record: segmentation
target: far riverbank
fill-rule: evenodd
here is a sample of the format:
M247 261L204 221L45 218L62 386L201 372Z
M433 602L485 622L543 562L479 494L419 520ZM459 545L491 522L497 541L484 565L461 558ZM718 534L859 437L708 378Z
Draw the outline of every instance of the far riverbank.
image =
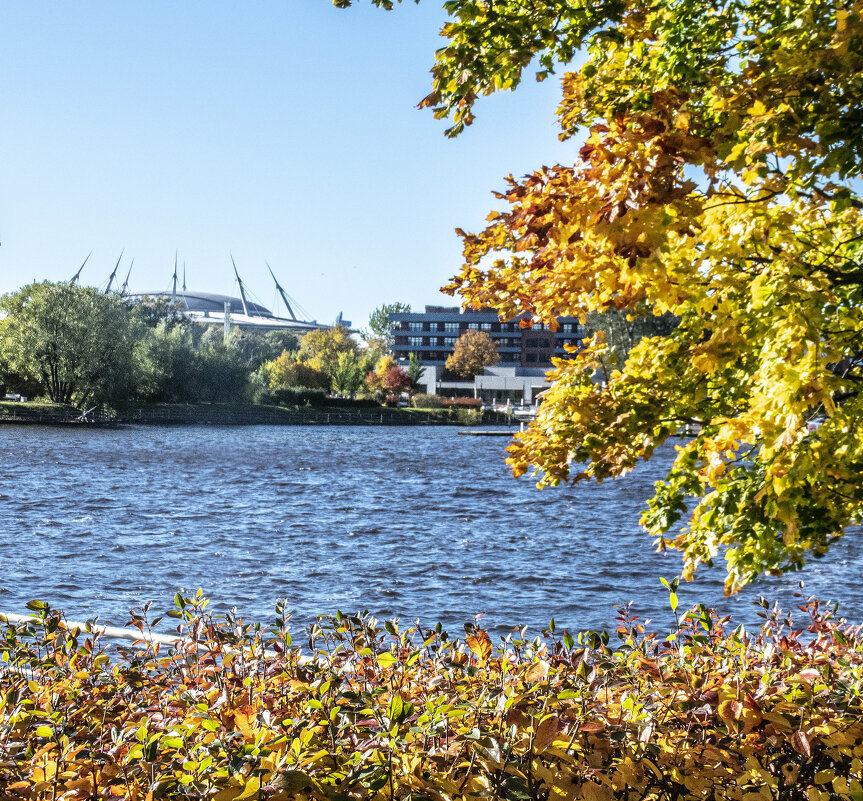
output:
M0 402L0 424L112 426L121 424L194 425L265 425L438 426L509 425L512 421L507 415L489 410L476 411L465 409L422 409L389 407L311 406L288 407L258 404L139 404L111 413L45 403Z

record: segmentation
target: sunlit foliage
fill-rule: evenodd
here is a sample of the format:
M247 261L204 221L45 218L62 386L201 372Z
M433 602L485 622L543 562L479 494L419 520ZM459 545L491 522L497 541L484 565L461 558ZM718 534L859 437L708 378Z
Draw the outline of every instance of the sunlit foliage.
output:
M464 234L465 267L449 287L476 307L494 307L508 320L521 313L553 326L558 316L606 312L671 314L679 321L671 334L643 339L601 388L594 380L608 349L600 335L570 360L558 362L538 420L511 451L515 473L538 470L541 485L622 475L684 425L701 427L699 436L684 446L642 520L659 544L683 551L685 576L722 555L727 560L727 591L732 592L761 573L800 568L809 555L821 555L863 512L863 401L859 393L863 347L863 208L859 182L863 161L863 29L860 3L852 0L685 0L585 2L578 0L447 0L443 47L436 53L432 92L420 103L452 121L451 136L471 123L478 96L516 87L531 63L541 79L562 68L561 138L585 137L574 164L544 167L518 181L510 176L484 231Z
M301 387L330 390L330 379L327 373L320 369L316 369L311 363L302 362L298 360L296 354L284 350L279 357L271 362L265 363L261 369L268 378L270 388L276 389Z
M358 354L358 346L345 326L340 325L327 329L320 329L308 332L302 338L300 344L299 358L313 368L324 373L329 377L336 368L340 354L345 352Z
M643 799L778 799L800 801L860 798L863 772L862 646L858 634L809 602L808 634L793 630L776 610L767 610L761 632L729 631L703 608L684 615L668 638L648 634L621 609L614 648L606 635L591 631L575 637L550 625L545 638L527 639L518 631L494 647L489 633L468 624L463 640L452 640L444 630L344 614L320 619L302 638L304 653L294 642L282 603L271 626L247 625L230 613L222 620L209 616L202 595L175 599L186 642L172 649L141 644L108 652L98 635L68 627L59 613L33 601L36 621L7 627L0 642L2 695L0 699L0 796L6 801L62 799L260 799L264 801L364 799L513 799L517 801ZM140 608L129 623L147 633L154 624Z
M370 392L382 398L392 395L398 395L403 392L410 392L413 387L413 383L405 370L397 365L391 356L384 356L379 359L373 370L369 372L365 379L365 385Z
M487 332L469 329L460 336L455 343L452 354L447 357L445 364L446 369L462 377L473 377L481 373L486 366L492 366L501 360L495 343Z

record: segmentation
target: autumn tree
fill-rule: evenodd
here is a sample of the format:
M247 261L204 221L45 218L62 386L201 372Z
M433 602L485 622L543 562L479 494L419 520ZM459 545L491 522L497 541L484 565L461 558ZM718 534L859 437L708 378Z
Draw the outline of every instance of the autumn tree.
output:
M412 383L406 371L397 365L391 356L382 356L373 369L366 377L365 383L370 392L383 399L390 395L398 395L404 392L409 392L412 388Z
M330 376L338 363L339 355L346 352L358 354L358 346L345 326L340 325L325 329L319 329L306 333L302 338L300 344L299 359L307 363L311 367Z
M462 334L454 345L453 353L448 356L445 363L446 369L463 377L472 377L481 373L485 367L494 365L501 360L495 344L487 332L470 329Z
M700 434L682 447L642 520L659 545L681 549L687 578L701 565L724 555L729 593L763 573L801 568L807 555L820 555L863 515L863 209L859 182L863 160L863 26L860 5L849 0L664 0L649 4L628 0L611 3L448 0L444 46L437 52L431 93L420 104L453 121L447 133L455 137L472 121L477 97L517 86L529 64L537 64L539 80L564 67L559 117L562 138L585 136L576 163L542 168L520 180L509 178L484 231L463 234L465 265L448 288L476 307L492 306L507 320L521 313L552 326L559 316L651 309L679 320L673 331L640 340L604 387L592 381L604 344L598 335L567 361L557 361L538 419L510 451L515 474L536 470L541 485L619 476L653 454L683 423L700 423ZM808 432L807 421L824 414L826 421L816 432Z
M592 337L601 332L601 337L593 340L601 345L596 348L596 359L599 366L599 374L606 383L611 379L612 373L620 368L626 361L631 350L645 337L669 335L678 321L672 315L667 313L661 316L653 315L647 308L635 314L610 308L604 312L591 311L586 317L585 330L588 337Z
M285 351L276 359L261 366L261 370L268 380L270 388L274 389L293 388L330 389L330 376L322 370L315 368L312 363L299 361L294 353Z

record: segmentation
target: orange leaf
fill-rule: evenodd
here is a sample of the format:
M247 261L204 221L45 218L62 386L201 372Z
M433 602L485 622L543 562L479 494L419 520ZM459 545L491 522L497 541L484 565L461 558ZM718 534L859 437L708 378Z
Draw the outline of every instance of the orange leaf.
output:
M729 731L736 731L740 714L743 706L734 698L722 701L719 705L717 712L718 715Z
M540 660L530 665L525 675L525 679L529 682L540 682L546 679L548 674L549 666L548 662Z
M256 715L254 707L248 705L234 709L234 722L237 729L242 732L246 738L254 740L256 735L254 725Z
M484 631L480 629L476 629L474 635L468 635L465 640L470 649L480 660L484 661L488 659L492 652L493 648L489 635Z

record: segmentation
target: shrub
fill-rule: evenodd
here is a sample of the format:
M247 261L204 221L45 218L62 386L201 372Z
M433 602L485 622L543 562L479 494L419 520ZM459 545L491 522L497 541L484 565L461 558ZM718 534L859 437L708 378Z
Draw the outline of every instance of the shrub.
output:
M371 397L355 398L349 398L328 396L323 400L323 405L328 407L349 408L379 408L380 404L377 400Z
M426 630L358 615L320 618L303 639L312 650L304 656L293 646L285 607L279 603L271 627L246 625L232 615L210 617L200 593L194 599L177 597L174 611L188 640L168 649L139 644L108 655L98 633L70 628L43 602L30 602L39 617L31 623L8 626L0 643L5 672L0 707L0 784L9 798L130 798L295 799L493 798L648 799L768 798L798 801L860 798L863 773L863 643L858 632L810 601L805 607L810 617L805 635L773 609L760 632L732 631L702 606L686 614L668 638L646 633L625 608L620 610L614 648L607 633L559 634L552 623L541 639L510 635L495 650L489 633L468 624L464 641L450 639L440 625ZM146 608L132 612L132 626L149 631Z
M414 395L412 401L414 407L419 408L427 408L429 409L442 408L444 404L442 398L435 394L429 394L419 393Z
M482 400L479 398L443 398L442 401L443 406L448 407L461 408L480 409L482 406Z
M323 389L304 387L282 387L261 392L259 398L259 403L287 406L298 406L302 405L323 406L327 401L327 394Z
M455 411L457 422L462 425L476 425L482 422L482 415L481 410L469 408L456 408Z

